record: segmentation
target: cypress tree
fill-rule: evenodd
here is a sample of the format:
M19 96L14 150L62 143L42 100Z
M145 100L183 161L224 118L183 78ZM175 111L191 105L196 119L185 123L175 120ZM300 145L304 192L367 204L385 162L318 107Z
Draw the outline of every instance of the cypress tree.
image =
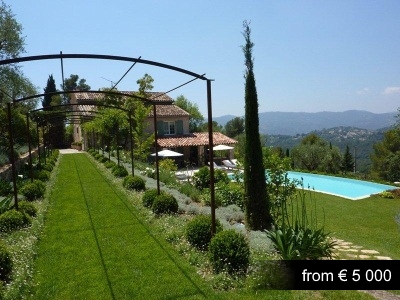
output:
M262 150L259 131L258 100L253 67L253 59L252 54L253 44L250 37L251 32L248 21L244 21L243 25L244 29L243 35L246 43L242 48L245 58L245 134L246 138L245 147L244 170L244 181L245 193L244 197L246 225L252 230L259 230L270 229L272 222L272 218L270 212L270 201L266 189L266 181L265 170L263 164Z
M64 119L54 120L48 122L49 130L47 136L47 142L49 147L54 148L60 148L64 147L65 128ZM61 97L58 95L49 95L49 93L57 92L55 81L53 75L49 75L47 82L46 88L44 90L45 94L42 101L42 106L45 111L55 111L53 106L61 104ZM56 110L58 111L61 109L59 108Z
M345 153L343 157L342 165L344 173L345 172L350 171L350 172L353 171L354 167L354 161L352 156L350 152L350 149L348 145L346 145L346 149Z
M53 75L49 75L49 79L48 77L46 88L44 89L44 93L47 95L44 95L42 102L42 106L44 109L45 110L50 110L50 108L52 100L52 96L46 94L49 93L55 92L57 91L56 88L55 79L54 81Z

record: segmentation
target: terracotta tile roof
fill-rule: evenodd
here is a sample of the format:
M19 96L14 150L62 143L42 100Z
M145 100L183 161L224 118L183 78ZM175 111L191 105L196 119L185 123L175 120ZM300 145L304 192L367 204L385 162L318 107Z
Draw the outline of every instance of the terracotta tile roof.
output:
M209 144L208 132L202 132L198 133L193 133L186 135L170 137L158 137L158 145L165 148L172 147L198 146L204 146ZM219 132L213 132L213 145L223 144L228 145L237 143L237 141L231 138L230 138Z
M89 93L82 91L84 92L76 93L74 94L77 100L85 101L86 100L96 100L101 98L105 95L102 93ZM148 92L147 95L148 95L148 99L163 102L170 102L174 101L171 97L161 92ZM134 91L117 91L120 93L128 95L131 95L135 93Z
M163 117L167 116L172 117L170 116L177 117L186 116L190 116L190 114L184 110L177 106L172 104L173 105L156 105L156 110L157 116ZM90 101L100 99L104 96L104 94L98 93L90 93L83 92L79 93L74 94L78 102L85 103L84 105L79 105L77 110L90 110L89 107L94 108L87 103ZM161 102L168 102L175 101L167 95L160 92L148 92L149 98ZM122 91L121 93L127 94L131 94L135 92L133 92ZM148 117L153 117L153 111L152 109Z
M175 105L156 105L156 111L157 117L160 116L190 116L190 114L181 108ZM153 111L152 109L148 117L153 117Z

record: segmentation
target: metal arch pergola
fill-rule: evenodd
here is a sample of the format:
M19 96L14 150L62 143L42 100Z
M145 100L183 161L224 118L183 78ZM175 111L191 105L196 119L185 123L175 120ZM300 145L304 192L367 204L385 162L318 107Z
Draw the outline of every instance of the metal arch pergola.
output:
M130 57L109 55L91 54L63 54L61 51L60 54L29 56L3 60L0 61L0 66L25 62L41 60L60 59L61 63L63 82L64 84L63 59L90 59L111 60L138 63L159 67L188 75L194 77L193 80L198 79L205 80L207 85L206 91L207 95L208 134L209 138L209 142L210 176L211 210L212 226L211 231L214 236L216 230L215 219L215 201L214 178L213 149L212 116L211 80L202 75L177 67L153 61ZM14 192L15 198L17 198L16 175L16 171L15 162L13 154L14 145L13 144L13 138L11 112L12 105L20 101L27 100L45 95L46 94L41 94L22 98L20 99L12 99L12 102L7 102L7 110L9 122L9 134L12 170L13 176ZM156 152L157 154L157 129L155 125L155 144ZM156 159L157 171L158 169L158 155L156 154ZM153 103L154 117L155 115L156 107ZM159 192L159 177L157 180ZM157 120L155 116L153 120ZM18 199L15 199L17 204ZM125 93L124 96L128 96ZM61 93L66 93L65 91Z

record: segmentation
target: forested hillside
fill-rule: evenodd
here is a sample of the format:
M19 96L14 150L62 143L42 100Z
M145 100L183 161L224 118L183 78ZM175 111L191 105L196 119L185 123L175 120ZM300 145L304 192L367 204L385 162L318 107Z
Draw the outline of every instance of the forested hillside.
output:
M351 127L342 127L333 128L313 131L318 136L336 146L344 153L347 145L348 145L352 154L356 159L356 167L358 172L369 172L371 165L371 161L370 156L373 151L373 144L377 142L382 141L384 132L389 128L387 128L376 130L370 130ZM268 135L267 140L267 146L280 147L284 150L288 149L290 150L298 144L308 134L298 134L294 136L284 135Z

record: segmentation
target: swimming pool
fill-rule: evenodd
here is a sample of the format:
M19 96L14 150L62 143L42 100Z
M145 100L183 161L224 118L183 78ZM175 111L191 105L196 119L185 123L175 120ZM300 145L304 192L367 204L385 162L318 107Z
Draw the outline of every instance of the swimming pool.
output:
M376 194L384 191L399 188L394 186L375 183L359 180L338 177L305 173L300 172L288 171L288 178L292 179L303 180L303 185L305 189L309 188L314 191L333 195L353 200L358 200L370 197L372 194Z
M353 200L357 200L370 197L370 195L379 193L383 191L398 188L395 186L387 185L352 179L330 176L288 171L288 177L291 179L303 180L305 190L309 187L314 190L320 192L334 195Z

